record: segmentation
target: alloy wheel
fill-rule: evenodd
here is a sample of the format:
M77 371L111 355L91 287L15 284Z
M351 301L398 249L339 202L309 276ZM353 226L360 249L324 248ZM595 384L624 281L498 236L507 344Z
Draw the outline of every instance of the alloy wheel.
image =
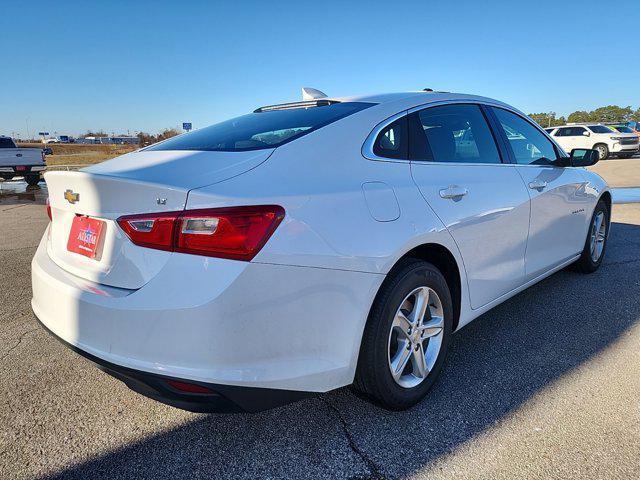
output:
M395 315L389 335L388 344L388 365L392 376L396 383L405 388L413 388L425 380L434 366L441 348L444 334L444 314L441 300L435 291L425 286L416 289L407 295L401 303Z
M590 252L592 261L597 262L600 258L604 249L604 247L606 236L606 224L604 212L600 211L594 217L591 228L590 243Z

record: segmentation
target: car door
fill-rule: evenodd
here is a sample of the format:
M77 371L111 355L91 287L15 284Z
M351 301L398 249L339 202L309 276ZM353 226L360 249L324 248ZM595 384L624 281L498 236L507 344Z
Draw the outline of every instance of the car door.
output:
M573 148L591 148L592 144L591 140L589 139L590 133L586 128L579 126L577 127L572 127L570 133L570 143L571 147L564 150L569 154Z
M572 258L582 250L585 242L587 218L592 207L592 199L585 191L587 182L578 168L561 166L558 153L554 145L538 127L520 115L502 108L491 107L497 127L509 147L509 154L527 189L531 200L531 217L525 262L525 273L527 281L532 279Z
M554 138L559 145L567 152L570 152L572 148L576 148L573 145L573 137L571 133L572 129L571 127L565 127L563 128L559 128L557 132L555 133Z
M409 140L409 154L413 178L424 198L442 221L453 237L462 255L468 283L472 308L479 308L521 285L524 280L524 259L529 223L529 196L516 169L502 162L500 153L480 105L470 104L449 104L430 107L411 113L408 118Z

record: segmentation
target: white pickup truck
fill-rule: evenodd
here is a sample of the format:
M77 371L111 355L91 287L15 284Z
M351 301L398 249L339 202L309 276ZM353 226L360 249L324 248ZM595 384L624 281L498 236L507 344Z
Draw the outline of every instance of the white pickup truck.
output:
M22 176L29 185L36 185L41 179L40 175L46 168L44 150L37 148L18 148L11 137L0 136L0 177L9 180L16 176Z

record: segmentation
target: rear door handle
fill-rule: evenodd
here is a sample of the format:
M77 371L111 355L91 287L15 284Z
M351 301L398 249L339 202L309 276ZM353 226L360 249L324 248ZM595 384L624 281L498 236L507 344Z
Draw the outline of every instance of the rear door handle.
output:
M466 188L455 185L451 185L446 188L439 191L440 196L444 199L459 199L468 194L468 189Z
M533 181L529 183L529 188L532 189L537 190L541 190L547 187L547 182L540 180L533 180Z

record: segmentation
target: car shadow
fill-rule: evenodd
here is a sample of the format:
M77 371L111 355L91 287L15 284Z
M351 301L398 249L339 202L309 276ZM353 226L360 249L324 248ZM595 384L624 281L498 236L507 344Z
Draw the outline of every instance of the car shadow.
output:
M427 398L413 409L403 412L389 412L365 401L346 388L288 406L254 415L202 415L190 422L60 472L49 478L161 478L222 477L393 478L411 475L485 431L541 391L587 361L596 357L640 320L638 295L640 250L640 226L617 223L613 225L607 256L601 269L590 276L563 270L487 313L454 335L444 371Z

